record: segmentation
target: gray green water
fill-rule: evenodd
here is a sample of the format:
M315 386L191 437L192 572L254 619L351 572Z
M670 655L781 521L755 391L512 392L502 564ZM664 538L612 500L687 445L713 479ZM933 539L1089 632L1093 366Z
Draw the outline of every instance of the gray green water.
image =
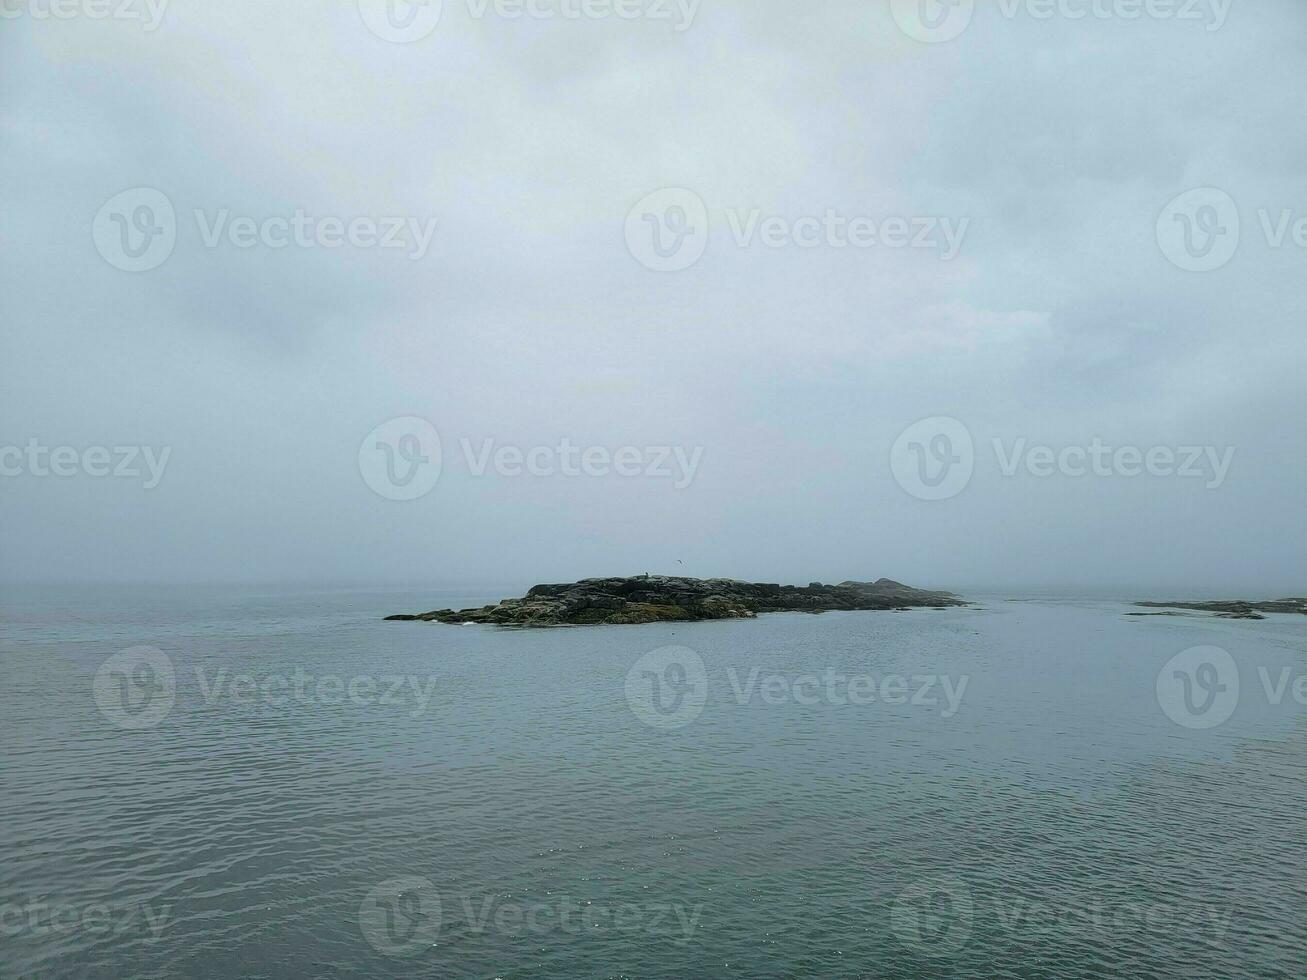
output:
M1257 622L1126 618L1124 603L983 596L978 609L766 617L755 621L534 632L380 623L381 614L492 599L432 594L22 588L0 592L0 977L797 977L1303 977L1307 971L1307 711L1293 684L1307 673L1307 622L1284 616ZM1198 645L1228 650L1240 689L1232 699L1228 675L1195 670L1190 702L1172 690L1172 657ZM146 644L162 653L132 654L100 670L110 656Z

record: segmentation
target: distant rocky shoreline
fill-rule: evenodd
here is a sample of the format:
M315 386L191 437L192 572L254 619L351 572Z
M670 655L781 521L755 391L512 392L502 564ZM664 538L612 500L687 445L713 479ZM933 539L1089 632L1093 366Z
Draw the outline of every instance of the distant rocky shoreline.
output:
M952 593L917 589L889 579L867 582L846 581L833 585L814 582L805 587L714 579L648 575L643 576L587 579L575 583L534 586L525 597L505 599L496 605L458 611L446 609L415 615L388 616L390 622L434 622L457 625L480 624L527 628L615 624L620 625L753 618L762 613L794 611L814 613L833 611L936 609L967 605L965 601Z
M1264 613L1286 613L1307 615L1307 598L1288 598L1277 600L1257 602L1236 601L1188 602L1136 602L1136 606L1169 610L1178 609L1212 613L1216 618L1261 620L1266 618ZM1172 611L1150 613L1128 613L1129 616L1176 616L1185 614Z

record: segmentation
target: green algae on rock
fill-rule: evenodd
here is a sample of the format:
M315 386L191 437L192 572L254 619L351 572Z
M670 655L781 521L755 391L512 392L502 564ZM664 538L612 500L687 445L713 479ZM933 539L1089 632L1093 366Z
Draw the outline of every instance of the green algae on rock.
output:
M798 611L814 613L837 610L900 610L925 607L937 609L967 604L952 593L917 589L886 578L873 582L846 581L833 586L815 582L805 587L715 579L644 575L633 577L595 578L567 584L537 585L521 598L505 599L497 605L459 611L447 609L415 615L387 616L387 621L487 624L514 627L549 627L611 624L626 625L746 618L769 612Z

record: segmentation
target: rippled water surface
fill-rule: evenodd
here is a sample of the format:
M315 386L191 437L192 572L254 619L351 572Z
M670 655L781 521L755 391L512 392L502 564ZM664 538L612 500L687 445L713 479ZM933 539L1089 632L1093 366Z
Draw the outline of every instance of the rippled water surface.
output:
M193 589L21 589L0 595L0 737L0 976L113 977L660 977L716 976L945 977L1303 977L1307 972L1307 681L1307 621L1283 615L1252 623L1190 618L1128 618L1125 603L985 597L972 609L763 617L755 621L521 632L380 622L383 614L491 600L491 596ZM1232 695L1225 675L1196 673L1189 703L1170 693L1172 658L1193 646L1218 646L1232 656L1238 687L1228 721L1196 728L1177 707ZM101 671L108 657L143 645L157 649L134 668Z

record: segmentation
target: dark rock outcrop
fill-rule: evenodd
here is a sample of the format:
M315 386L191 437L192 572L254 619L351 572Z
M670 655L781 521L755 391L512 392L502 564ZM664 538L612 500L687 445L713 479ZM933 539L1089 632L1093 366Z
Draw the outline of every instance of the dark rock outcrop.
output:
M1194 610L1213 613L1217 618L1258 620L1265 619L1264 613L1286 613L1307 615L1307 598L1286 598L1286 599L1258 602L1236 601L1191 602L1137 602L1137 606L1153 608ZM1147 614L1128 614L1132 615L1149 615Z
M568 584L536 585L523 598L505 599L497 605L459 611L445 609L418 615L388 616L388 621L490 624L517 627L547 627L608 624L627 624L745 618L768 612L797 611L816 613L832 610L900 610L918 607L943 608L967 604L952 593L919 590L885 578L873 583L847 581L834 586L814 582L807 587L713 579L648 575L628 578L596 578Z

